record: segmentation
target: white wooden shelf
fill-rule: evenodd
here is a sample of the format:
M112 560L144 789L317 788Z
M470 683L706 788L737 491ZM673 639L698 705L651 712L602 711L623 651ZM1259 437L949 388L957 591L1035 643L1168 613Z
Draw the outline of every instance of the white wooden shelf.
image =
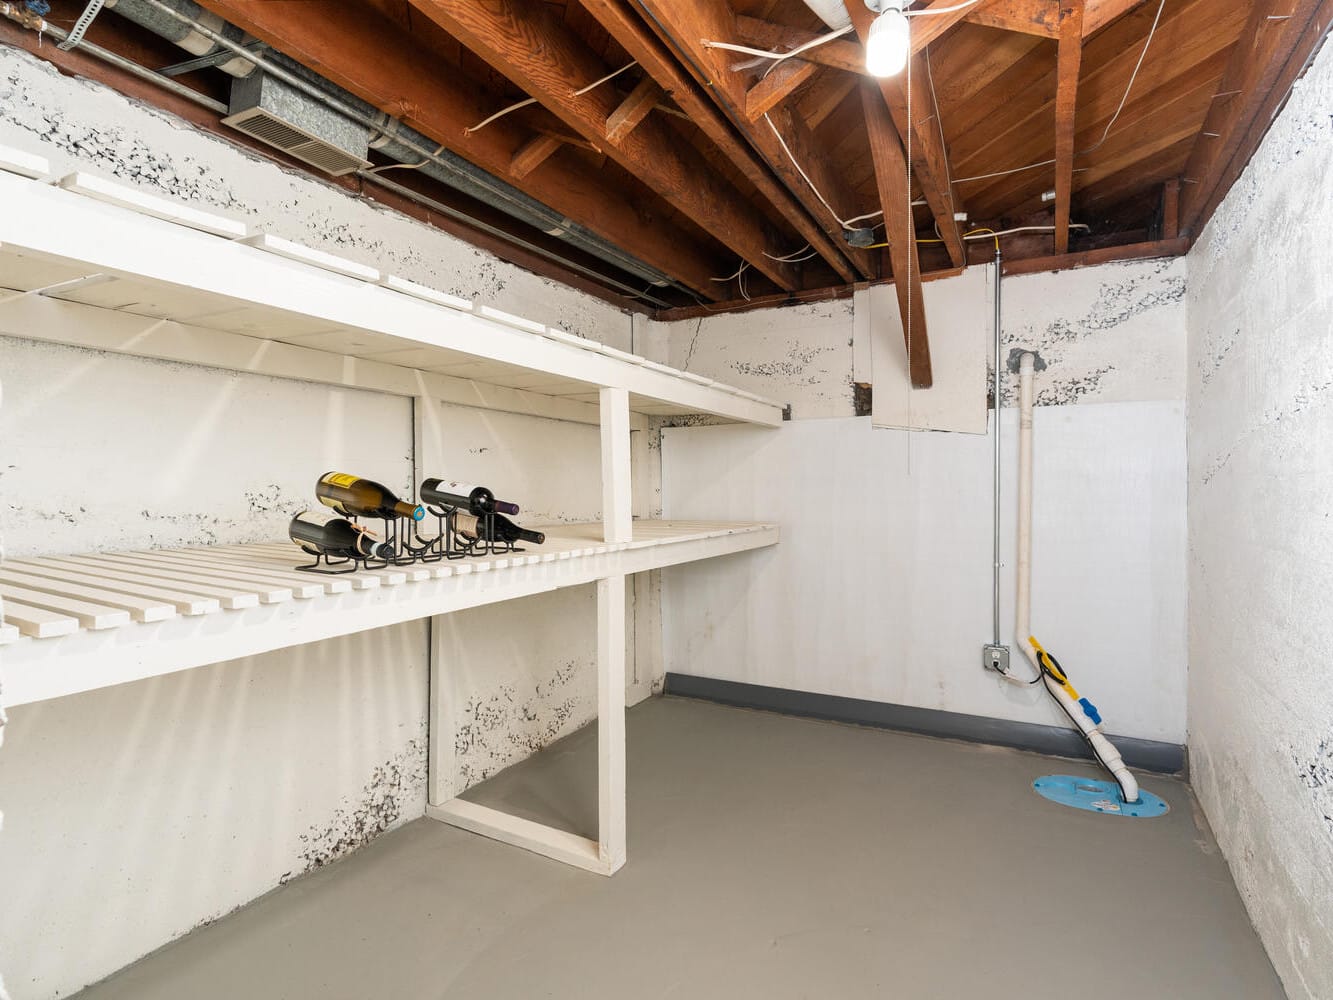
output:
M631 411L644 417L704 413L731 420L776 426L782 419L782 404L689 372L683 372L587 339L263 233L252 233L241 223L86 174L68 175L55 184L5 171L0 163L0 334L344 385L354 378L371 387L413 395L431 391L454 401L596 422L600 388L625 389ZM348 375L349 358L359 370Z
M6 705L20 705L467 608L775 544L779 531L774 524L638 521L628 542L603 543L601 523L548 526L546 543L513 554L472 558L334 576L295 571L294 566L308 560L291 542L8 560L0 565L0 593L4 598L3 652Z

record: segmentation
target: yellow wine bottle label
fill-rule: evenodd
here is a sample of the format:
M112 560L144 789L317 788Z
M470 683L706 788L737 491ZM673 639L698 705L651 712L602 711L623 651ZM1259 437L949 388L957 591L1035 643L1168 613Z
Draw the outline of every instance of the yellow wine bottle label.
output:
M344 487L350 487L360 478L354 475L339 473L327 473L320 481L329 485Z

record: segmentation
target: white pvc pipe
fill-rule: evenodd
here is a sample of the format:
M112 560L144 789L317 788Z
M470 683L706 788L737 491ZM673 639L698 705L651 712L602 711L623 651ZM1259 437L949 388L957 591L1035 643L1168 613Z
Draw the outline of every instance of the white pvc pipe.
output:
M1062 686L1041 668L1036 652L1029 643L1031 556L1032 484L1032 389L1034 358L1031 353L1023 353L1020 362L1019 423L1019 456L1017 556L1017 581L1015 603L1015 640L1042 679L1047 689L1087 739L1098 759L1116 779L1126 802L1138 802L1139 792L1137 781L1124 764L1119 752Z

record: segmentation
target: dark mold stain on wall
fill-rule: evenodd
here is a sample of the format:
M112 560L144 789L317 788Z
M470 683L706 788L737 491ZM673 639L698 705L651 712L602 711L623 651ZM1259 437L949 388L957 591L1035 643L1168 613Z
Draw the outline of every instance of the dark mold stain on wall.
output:
M1333 735L1321 740L1313 753L1306 758L1296 754L1293 759L1297 769L1297 775L1302 784L1312 793L1312 803L1322 818L1329 834L1333 837Z
M570 725L579 725L591 719L575 718L579 700L568 688L594 668L591 664L569 660L559 665L548 678L535 684L530 694L522 697L513 685L502 685L487 694L470 696L462 707L455 735L458 774L462 790L492 776L512 763L544 748L564 734Z
M425 783L427 771L426 750L422 740L412 739L399 753L375 768L355 804L336 810L331 820L322 827L313 827L300 837L300 857L304 864L304 873L324 866L363 846L387 830L402 817L404 806ZM291 876L290 872L279 881L286 882Z

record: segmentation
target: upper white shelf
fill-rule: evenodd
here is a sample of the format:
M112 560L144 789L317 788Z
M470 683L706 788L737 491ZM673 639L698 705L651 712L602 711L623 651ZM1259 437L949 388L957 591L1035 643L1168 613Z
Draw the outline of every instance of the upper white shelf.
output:
M305 350L285 363L295 377L308 365L312 380L323 380L320 358L346 358L583 404L596 403L601 386L627 389L632 411L649 415L710 414L726 419L775 426L782 421L782 404L394 276L354 262L249 229L242 223L85 174L72 174L53 184L6 171L6 159L0 162L0 333L190 361L245 369L276 344ZM90 308L117 315L100 334L89 334Z
M616 574L630 574L776 544L780 533L774 524L638 521L629 542L604 543L601 524L564 524L546 528L546 543L520 552L333 575L296 571L310 560L290 542L17 559L0 562L0 586L6 621L2 632L6 706L20 705L431 616L584 584Z

